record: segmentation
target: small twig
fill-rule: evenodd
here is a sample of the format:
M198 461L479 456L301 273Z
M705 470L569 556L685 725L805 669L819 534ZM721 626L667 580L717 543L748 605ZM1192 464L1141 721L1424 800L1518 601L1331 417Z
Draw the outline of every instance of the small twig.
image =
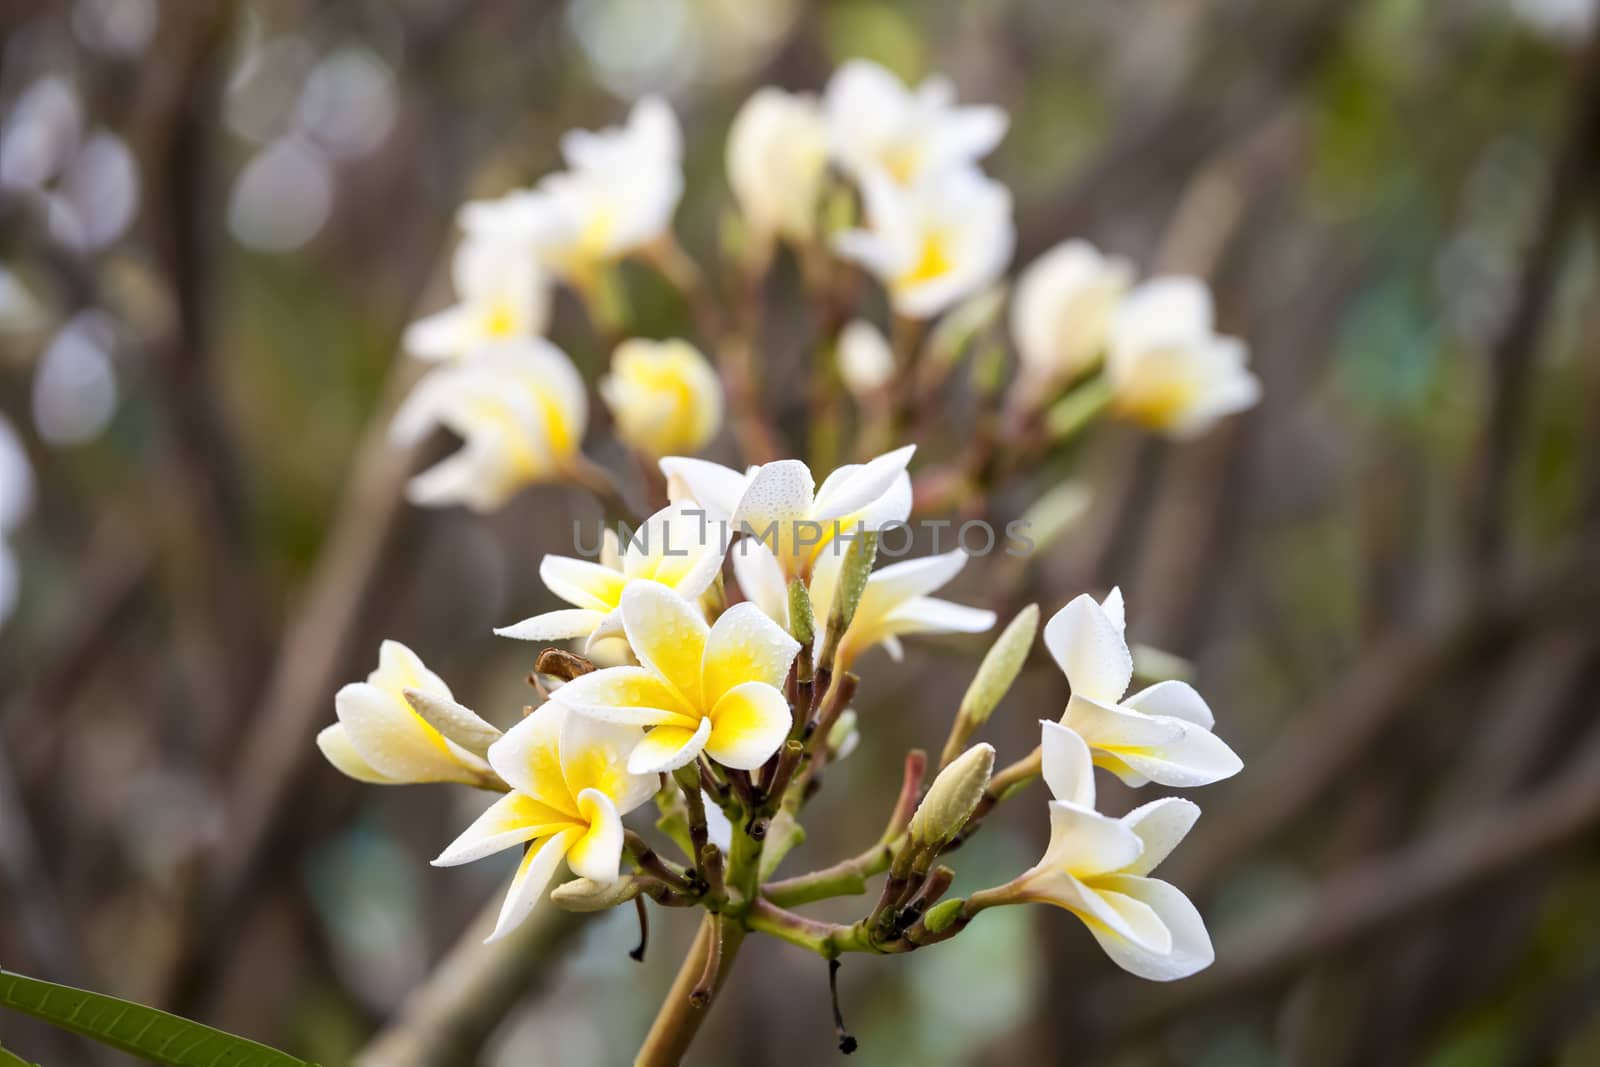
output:
M841 965L838 958L828 960L829 989L834 1023L838 1040L838 1046L841 1053L848 1055L857 1050L858 1041L848 1033L844 1023L838 994L837 975Z
M648 943L649 931L648 915L644 895L639 895L634 898L640 933L638 946L629 951L629 956L637 962L643 963Z
M722 962L724 943L724 925L720 922L712 922L709 927L709 939L704 966L699 981L690 994L691 1003L696 1007L703 1009L709 1006L717 986Z

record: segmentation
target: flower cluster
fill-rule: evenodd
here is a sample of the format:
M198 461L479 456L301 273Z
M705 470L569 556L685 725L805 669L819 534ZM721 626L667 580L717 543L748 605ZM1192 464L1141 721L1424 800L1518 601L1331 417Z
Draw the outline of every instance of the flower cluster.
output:
M899 660L907 637L985 633L996 613L936 596L969 562L965 548L877 565L887 531L941 506L986 515L994 490L1025 482L1065 439L1106 414L1182 439L1255 402L1258 389L1241 342L1216 334L1210 291L1192 277L1135 282L1133 265L1071 240L1026 268L1011 302L1008 347L1003 279L1016 240L1009 192L979 168L1008 126L1000 109L957 105L951 84L938 76L910 89L884 69L858 60L839 69L819 97L763 88L734 118L725 159L739 214L725 226L723 271L704 271L673 234L672 218L684 188L680 126L664 100L642 99L620 128L569 133L560 144L567 168L527 188L464 206L452 267L457 303L412 325L405 347L430 365L393 418L394 439L416 444L439 426L462 438L460 450L410 481L414 502L492 510L535 481L572 481L600 494L611 513L631 511L620 479L583 455L593 388L615 441L633 456L652 512L633 529L607 530L596 557L547 555L538 570L561 605L496 630L537 647L533 680L543 698L506 731L465 706L405 646L386 642L370 679L341 690L319 745L336 768L367 783L453 782L502 793L435 861L450 866L518 847L523 853L493 936L504 937L531 913L565 864L573 877L549 892L558 906L586 912L633 901L705 910L693 1000L708 1004L746 931L766 932L835 960L844 952L904 953L952 938L988 907L1047 901L1078 915L1117 964L1148 979L1177 979L1209 964L1213 954L1201 917L1179 890L1148 875L1192 827L1199 809L1169 797L1114 819L1097 811L1094 766L1131 785L1199 786L1237 773L1241 761L1215 734L1207 703L1185 682L1163 680L1135 693L1121 594L1073 599L1044 626L1044 644L1070 683L1071 699L1032 753L996 769L994 747L972 741L1009 692L1039 634L1036 607L1016 613L984 658L955 714L931 785L924 752L908 753L900 798L873 848L824 869L778 878L825 768L853 751L863 720L852 705L874 648ZM820 324L805 462L793 457L762 390L761 303L775 257L791 254ZM1050 844L1039 863L1015 879L949 900L953 871L941 861L1022 786L1041 777L1050 790ZM625 259L656 272L681 295L713 365L690 341L630 336ZM968 365L976 429L932 460L902 439L934 419L946 382ZM553 286L571 289L610 352L608 367L579 366L546 337ZM857 923L823 923L792 910L814 900L860 892L881 874L880 897ZM676 1062L688 1037L667 1009L639 1062ZM735 468L692 455L717 439L725 414L749 465ZM891 336L863 315L860 290L870 278L883 290ZM648 804L679 857L623 821ZM855 400L854 439L842 440L839 399ZM1046 493L1056 512L1083 494ZM1039 515L1051 537L1069 520Z

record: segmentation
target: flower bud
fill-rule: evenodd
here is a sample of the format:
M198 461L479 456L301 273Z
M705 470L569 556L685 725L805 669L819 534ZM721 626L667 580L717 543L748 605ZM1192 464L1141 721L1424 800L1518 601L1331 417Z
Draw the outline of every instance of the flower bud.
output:
M489 747L502 736L502 732L465 707L450 699L418 689L408 688L403 691L406 701L417 714L442 735L475 755L486 756Z
M892 379L894 372L894 357L888 341L876 326L864 319L855 319L845 326L839 337L838 352L839 371L846 386L854 396L861 397L876 392Z
M553 903L567 911L582 913L603 911L621 904L636 897L640 890L638 882L629 876L606 884L579 877L559 885L551 891L550 898Z
M831 754L831 761L838 761L850 755L858 746L860 739L857 714L854 709L847 708L836 720L827 737L827 746Z
M681 340L655 341L632 339L620 344L613 355L611 371L600 383L599 390L615 417L618 436L631 447L653 456L695 452L707 443L720 427L723 410L723 396L720 381L705 357L689 343Z
M959 897L940 902L928 911L922 920L925 928L931 933L943 933L959 916L966 902Z
M1022 271L1011 309L1011 330L1025 374L1036 387L1065 382L1097 365L1106 347L1114 311L1133 280L1133 267L1127 260L1105 256L1083 240L1069 240L1046 253ZM1037 399L1048 399L1047 390L1041 389Z
M978 804L988 786L994 762L995 751L992 745L981 743L969 749L940 772L910 821L909 832L913 844L925 847L939 847L947 843L958 834Z
M877 534L871 531L860 531L852 535L838 577L838 582L831 604L820 664L831 669L840 643L854 618L866 586L876 556Z
M809 240L814 233L821 187L827 160L826 133L814 99L770 87L759 90L743 105L730 128L727 146L727 165L730 184L750 229L756 234L798 241Z
M1038 628L1039 610L1036 604L1030 604L1013 619L984 657L962 701L959 714L973 726L984 723L1013 684L1030 650Z

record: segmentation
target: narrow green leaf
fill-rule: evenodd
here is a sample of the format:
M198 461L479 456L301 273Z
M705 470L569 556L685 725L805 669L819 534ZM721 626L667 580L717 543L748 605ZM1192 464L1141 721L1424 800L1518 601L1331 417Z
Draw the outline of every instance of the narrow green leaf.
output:
M144 1005L0 970L0 1004L164 1067L312 1067L309 1063L268 1047ZM0 1058L0 1065L11 1066Z

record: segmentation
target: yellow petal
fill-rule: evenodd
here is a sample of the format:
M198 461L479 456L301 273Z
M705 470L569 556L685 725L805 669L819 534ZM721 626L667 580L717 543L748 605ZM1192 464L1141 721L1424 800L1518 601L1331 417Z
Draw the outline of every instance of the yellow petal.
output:
M717 703L711 713L712 726L706 749L713 759L731 768L750 770L761 766L779 749L792 726L792 719L787 700L776 687L762 682L749 682L730 689Z
M567 856L569 866L576 875L603 883L615 881L619 875L624 831L620 816L610 798L597 789L586 789L578 797L579 807L588 824L582 836L570 847Z
M695 758L705 746L712 730L711 719L702 719L694 731L676 726L658 726L648 732L629 757L628 770L632 773L645 775L666 772L685 765Z
M699 610L679 595L654 582L634 582L623 592L621 603L624 628L630 647L643 665L668 682L691 707L701 708L701 666L709 630Z
M401 784L379 772L368 764L350 743L343 725L337 723L322 730L316 738L317 745L324 755L335 768L353 779L373 784Z
M495 929L485 943L498 940L516 928L527 918L539 901L567 851L583 832L579 827L561 832L536 844L528 850L513 879Z
M703 676L704 698L707 706L715 706L727 691L748 682L761 682L771 686L781 686L800 647L796 641L754 603L745 602L734 606L723 613L711 629L705 647Z

